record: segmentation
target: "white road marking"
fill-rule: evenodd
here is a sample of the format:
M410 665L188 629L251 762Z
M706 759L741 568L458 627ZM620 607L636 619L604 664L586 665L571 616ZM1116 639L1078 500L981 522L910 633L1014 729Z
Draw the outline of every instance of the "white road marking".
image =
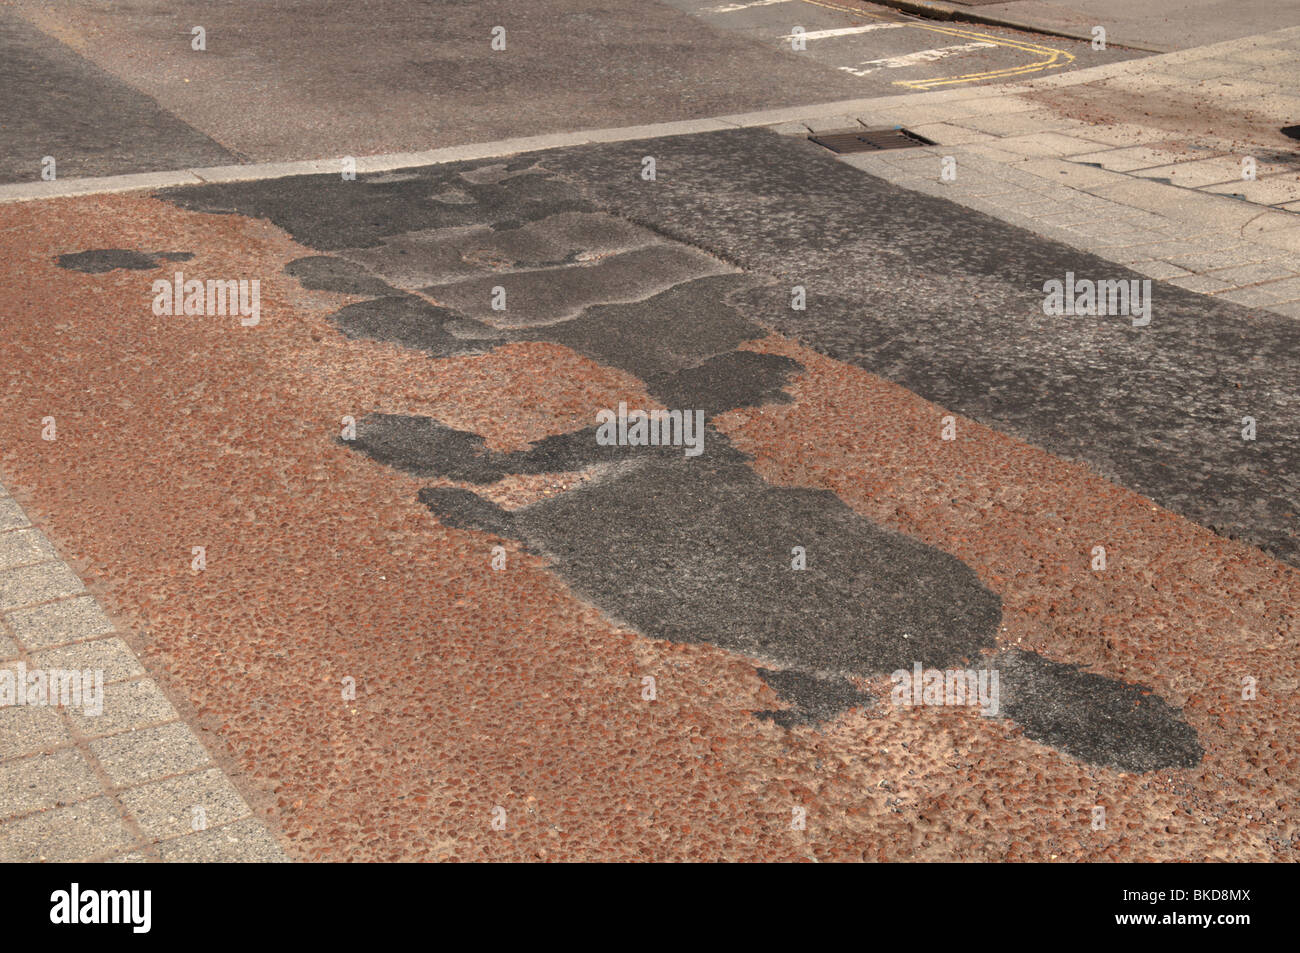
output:
M751 2L741 3L733 3L725 4L702 10L703 13L722 14L736 12L754 7L758 7L772 5L780 3L793 2L795 0L751 0Z
M791 40L800 35L807 40L819 39L858 34L881 29L900 28L910 24L890 21L860 26L813 31L800 34L789 34L781 38L785 40Z
M865 76L880 69L900 68L930 62L963 52L983 48L992 48L997 44L985 42L974 42L965 44L927 50L895 57L866 61L862 62L856 67L839 67L840 71L845 71L857 76Z

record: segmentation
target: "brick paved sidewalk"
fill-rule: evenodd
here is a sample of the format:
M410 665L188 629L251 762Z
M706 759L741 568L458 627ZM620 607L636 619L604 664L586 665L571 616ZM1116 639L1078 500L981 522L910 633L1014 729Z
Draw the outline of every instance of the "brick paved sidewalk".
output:
M30 524L18 503L0 486L0 862L100 860L131 861L279 861L287 859L276 842L148 674L75 573L59 557L44 534ZM79 703L57 708L27 694L27 704L16 703L17 687L52 677L54 671L94 673L80 684Z

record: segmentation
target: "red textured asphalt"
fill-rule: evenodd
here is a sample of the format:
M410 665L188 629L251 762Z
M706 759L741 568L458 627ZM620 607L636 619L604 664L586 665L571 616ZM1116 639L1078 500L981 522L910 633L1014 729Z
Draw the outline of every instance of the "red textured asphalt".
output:
M148 197L126 194L0 208L0 284L8 304L0 336L0 476L103 601L150 669L294 856L305 859L946 859L1295 860L1297 572L1241 544L1218 537L1078 467L959 417L956 443L937 440L942 409L880 379L773 335L749 347L792 355L806 368L790 389L795 402L732 412L717 422L770 483L831 489L860 514L962 558L1004 602L1000 641L1154 688L1195 727L1207 754L1198 768L1137 775L1087 765L969 709L873 707L791 733L751 715L777 703L747 659L717 648L652 640L623 629L575 596L541 559L510 548L508 572L491 572L488 537L441 526L416 499L417 481L350 451L335 440L341 416L376 411L428 414L507 449L587 424L591 406L651 406L638 381L553 344L510 344L481 357L435 360L387 344L347 340L324 318L351 298L304 291L282 268L307 250L264 221L186 212ZM262 324L242 329L237 317L154 317L149 286L177 266L90 275L56 268L53 257L93 247L195 251L186 273L261 279ZM510 506L556 489L563 478L528 477L495 491ZM1106 573L1091 572L1088 553L1100 541L1109 553ZM1241 701L1241 676L1259 678L1259 698ZM41 417L57 418L58 441L40 440ZM207 546L207 570L190 571L193 545ZM658 700L641 700L641 676L657 677ZM807 807L807 830L790 830L793 806ZM1108 828L1091 830L1093 806L1107 806ZM506 830L491 828L494 807L507 809ZM354 703L339 694L346 676L358 684ZM887 679L862 684L887 699Z

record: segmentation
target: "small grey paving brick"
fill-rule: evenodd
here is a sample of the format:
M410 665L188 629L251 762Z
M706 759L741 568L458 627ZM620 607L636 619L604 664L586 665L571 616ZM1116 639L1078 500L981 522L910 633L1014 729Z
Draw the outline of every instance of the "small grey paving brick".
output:
M1134 268L1141 273L1155 279L1164 280L1180 277L1184 277L1192 273L1180 267L1164 261L1146 261L1139 264Z
M42 754L0 762L0 818L6 818L57 806L86 798L100 792L100 785L85 760L75 748L65 748L50 754Z
M1225 269L1212 270L1208 273L1216 278L1237 285L1252 285L1264 282L1272 282L1281 279L1298 277L1295 271L1278 262L1271 262L1229 267Z
M1270 283L1260 287L1265 287L1276 296L1274 300L1280 302L1300 299L1300 276Z
M59 709L48 706L13 705L0 707L0 761L22 756L46 752L58 747L70 744L71 740L63 717Z
M1178 278L1170 279L1168 283L1199 293L1208 293L1225 290L1230 286L1216 279L1203 275L1192 275L1185 278Z
M191 834L233 822L250 816L250 809L219 768L167 779L129 789L118 796L131 817L149 838L156 840Z
M250 818L221 827L163 842L156 846L165 862L231 862L244 861L267 862L284 862L288 859L274 839L259 821Z
M101 714L87 714L85 707L68 709L68 715L75 730L84 737L109 735L176 720L177 713L156 683L147 678L113 683L104 687Z
M170 775L187 773L207 765L210 759L206 750L186 725L180 722L123 733L90 741L89 747L114 784L123 787L133 786Z
M1275 292L1271 291L1269 285L1263 285L1254 287L1240 288L1229 288L1214 296L1247 307L1267 307L1282 301Z
M1207 272L1268 261L1280 257L1281 253L1275 249L1256 245L1222 248L1218 250L1167 256L1170 261L1180 266L1196 272ZM1231 284L1236 282L1225 282Z
M81 580L62 562L50 562L37 565L0 571L0 610L6 610L48 601L84 592Z
M145 670L129 647L119 638L113 637L69 644L43 650L29 655L28 668L92 670L102 670L104 683L120 681L145 674Z
M133 838L116 807L108 797L99 797L81 803L6 822L0 822L0 862L66 862L89 859L129 848L133 843Z
M1295 301L1269 304L1265 306L1267 310L1289 317L1300 318L1300 300Z
M89 595L8 613L8 620L16 638L31 650L97 637L112 631L113 625L104 612Z
M57 555L47 539L37 530L29 528L0 533L0 570L9 569L58 559Z
M1179 241L1168 241L1164 242L1149 242L1117 247L1112 250L1120 261L1138 261L1163 260L1168 262L1179 256L1201 254L1206 251L1206 246Z

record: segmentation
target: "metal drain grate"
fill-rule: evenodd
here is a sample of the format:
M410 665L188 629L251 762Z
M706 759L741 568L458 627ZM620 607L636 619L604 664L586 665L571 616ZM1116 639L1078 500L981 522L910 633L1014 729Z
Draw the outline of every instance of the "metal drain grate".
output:
M892 128L846 130L810 135L809 140L837 153L847 153L866 152L931 145L936 143L904 128Z

